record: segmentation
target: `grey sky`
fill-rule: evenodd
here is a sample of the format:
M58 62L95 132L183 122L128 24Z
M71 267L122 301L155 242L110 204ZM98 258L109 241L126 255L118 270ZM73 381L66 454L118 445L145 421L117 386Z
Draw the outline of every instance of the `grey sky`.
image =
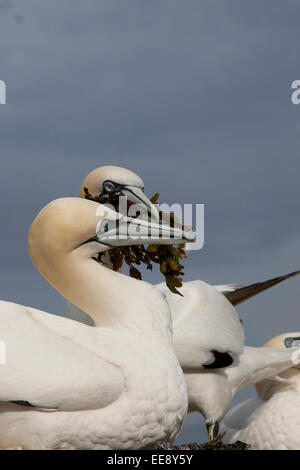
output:
M55 197L76 195L83 177L96 166L111 164L127 167L143 177L148 196L160 191L162 202L205 203L205 246L202 251L192 252L186 266L186 279L201 278L213 283L239 282L249 283L299 269L300 220L299 215L299 174L300 106L291 105L291 82L299 78L299 2L295 0L238 1L156 0L101 1L57 0L42 2L37 0L1 1L0 5L0 79L7 83L7 105L0 105L1 244L0 291L1 298L56 312L64 312L65 302L34 270L27 255L26 238L28 227L40 208ZM243 320L249 345L259 345L277 333L299 328L299 279L293 279L242 305L239 311ZM191 416L180 440L186 441L206 437L199 427L200 417ZM153 282L161 280L157 272L147 278Z

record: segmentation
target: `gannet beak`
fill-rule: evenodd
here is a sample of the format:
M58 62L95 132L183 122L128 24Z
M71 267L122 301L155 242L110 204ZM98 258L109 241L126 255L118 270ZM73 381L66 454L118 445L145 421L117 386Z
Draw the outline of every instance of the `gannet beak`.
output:
M101 221L100 225L97 229L97 238L98 242L112 247L145 244L182 244L195 241L193 235L178 228L173 228L167 225L158 224L141 219L135 219L124 216L119 219L113 220L105 219Z
M209 441L211 441L217 438L219 431L219 425L218 421L213 421L215 422L206 423L207 433L208 431L208 437Z
M128 200L145 208L146 210L144 214L141 214L141 218L148 219L148 213L152 214L151 215L151 220L158 223L159 221L159 214L158 210L155 205L151 203L151 202L145 194L142 188L136 186L128 185L122 185L122 193L126 196Z

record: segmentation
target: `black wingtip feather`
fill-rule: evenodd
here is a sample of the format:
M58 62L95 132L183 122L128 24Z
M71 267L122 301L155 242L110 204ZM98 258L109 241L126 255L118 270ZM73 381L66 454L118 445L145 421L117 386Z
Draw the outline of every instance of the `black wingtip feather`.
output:
M233 292L224 293L225 297L230 301L233 306L236 306L244 301L249 299L270 288L292 277L299 275L300 271L297 271L281 276L270 279L269 280L253 284L240 288Z
M214 356L214 360L212 363L202 366L206 369L213 369L224 368L229 366L233 363L233 359L231 355L229 353L225 352L225 353L217 351L218 350L214 350L210 351L212 352Z

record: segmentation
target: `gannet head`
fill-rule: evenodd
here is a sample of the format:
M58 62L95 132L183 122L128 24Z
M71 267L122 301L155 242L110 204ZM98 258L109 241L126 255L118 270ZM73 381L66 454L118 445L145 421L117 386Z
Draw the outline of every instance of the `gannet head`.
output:
M79 197L85 198L85 187L94 199L96 197L101 197L104 204L106 198L109 199L109 192L119 189L125 197L126 196L128 200L143 207L146 214L150 212L154 220L158 222L159 218L158 212L156 208L144 193L144 183L142 179L133 172L127 169L115 166L102 166L90 172L84 180L80 188Z
M257 383L256 387L258 395L264 400L269 399L272 394L276 391L286 388L290 386L293 380L294 376L299 376L299 365L297 368L297 364L299 364L300 356L300 350L295 350L295 354L294 361L295 366L288 369L281 373L277 376L272 378L263 380ZM263 347L272 348L284 349L288 348L300 348L300 332L287 332L279 335L271 339L263 345Z
M185 372L185 378L187 386L189 403L189 412L197 411L201 413L205 420L209 440L212 440L216 438L219 432L219 422L222 420L229 408L232 397L232 392L230 384L222 369L217 369L211 370L196 371L196 373L189 372Z
M275 348L282 349L295 347L299 347L300 345L300 332L292 332L288 333L284 333L277 336L271 339L262 346L264 347Z
M28 247L30 256L35 266L43 264L47 267L52 264L56 259L60 259L73 252L84 247L85 252L91 257L102 251L108 250L113 247L119 246L141 244L179 244L191 241L193 237L179 229L140 219L129 218L105 206L95 202L78 198L65 198L55 200L42 209L30 227L28 237Z

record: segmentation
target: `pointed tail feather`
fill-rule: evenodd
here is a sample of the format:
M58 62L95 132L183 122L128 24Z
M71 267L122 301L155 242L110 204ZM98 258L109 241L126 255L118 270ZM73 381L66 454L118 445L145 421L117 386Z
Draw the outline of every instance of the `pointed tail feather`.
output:
M270 288L283 281L300 274L300 271L296 271L286 275L281 276L261 282L249 285L249 286L242 287L232 292L223 292L226 298L235 306L264 291Z

